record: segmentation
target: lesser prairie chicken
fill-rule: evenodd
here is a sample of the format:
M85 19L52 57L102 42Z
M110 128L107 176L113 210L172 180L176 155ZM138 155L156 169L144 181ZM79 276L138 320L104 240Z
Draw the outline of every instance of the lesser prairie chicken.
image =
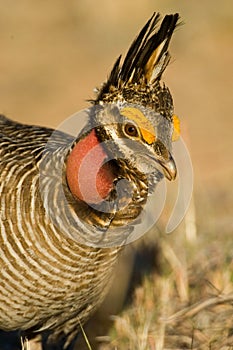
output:
M67 134L43 127L20 124L0 116L0 262L0 329L7 331L18 330L29 336L41 332L46 335L47 343L61 343L61 348L67 349L78 332L80 323L84 323L101 302L108 289L110 277L121 246L132 230L146 202L148 194L154 190L156 184L164 176L170 180L176 177L176 167L171 154L171 145L174 132L174 117L172 97L167 87L159 82L169 60L168 46L178 20L178 14L165 16L158 31L155 30L160 14L154 14L141 31L131 46L122 64L119 56L108 79L99 90L88 111L88 123L75 139ZM90 244L98 236L103 244ZM116 243L111 244L111 234ZM86 158L90 152L92 157Z

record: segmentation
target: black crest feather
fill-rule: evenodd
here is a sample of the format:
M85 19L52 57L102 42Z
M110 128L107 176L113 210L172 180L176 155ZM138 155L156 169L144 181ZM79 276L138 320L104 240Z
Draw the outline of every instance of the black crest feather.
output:
M155 12L147 22L131 45L126 55L122 65L120 64L121 60L121 56L119 56L115 63L107 81L104 84L100 90L97 98L95 102L102 100L105 94L109 94L113 90L117 89L120 90L130 84L137 84L146 85L153 84L153 82L160 80L161 76L169 61L170 57L168 50L169 43L178 21L179 17L178 13L165 16L158 30L156 28L160 18L160 14Z

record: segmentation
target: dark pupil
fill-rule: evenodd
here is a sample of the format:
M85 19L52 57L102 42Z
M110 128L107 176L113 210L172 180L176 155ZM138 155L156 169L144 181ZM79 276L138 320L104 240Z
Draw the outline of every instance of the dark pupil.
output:
M137 131L136 127L132 124L127 124L125 128L126 133L131 136L137 136Z

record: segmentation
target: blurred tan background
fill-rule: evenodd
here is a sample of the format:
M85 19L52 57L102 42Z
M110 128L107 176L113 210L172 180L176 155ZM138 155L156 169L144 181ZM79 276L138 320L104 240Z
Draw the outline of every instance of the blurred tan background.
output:
M233 118L232 114L233 70L233 2L228 0L216 1L210 0L200 1L178 0L101 0L97 1L79 0L6 1L0 0L0 41L1 45L0 64L0 112L17 121L55 127L68 117L79 110L88 106L87 100L94 97L93 89L104 81L119 54L125 54L131 42L144 24L154 11L159 11L163 16L167 13L179 12L183 23L176 31L171 44L172 60L162 79L172 92L176 111L181 120L182 135L187 144L191 154L194 170L195 205L198 217L197 222L200 236L209 232L215 232L215 237L225 233L233 233L232 211L233 207L233 190L232 186L233 172ZM124 265L130 264L128 255ZM214 236L208 235L209 242ZM173 236L174 241L179 236Z
M93 89L104 81L119 53L125 54L132 40L154 11L158 11L162 14L179 12L184 25L177 30L173 38L171 47L172 61L163 78L173 93L176 112L180 117L182 125L182 135L188 144L193 161L196 183L204 189L208 186L220 186L232 179L233 171L232 153L233 139L232 135L233 123L232 108L233 74L233 47L232 43L233 31L233 4L230 0L216 1L208 0L204 1L170 0L130 0L68 1L62 0L36 1L22 0L17 2L0 0L0 40L1 44L0 65L0 112L19 121L55 127L67 117L88 105L86 100L94 96Z

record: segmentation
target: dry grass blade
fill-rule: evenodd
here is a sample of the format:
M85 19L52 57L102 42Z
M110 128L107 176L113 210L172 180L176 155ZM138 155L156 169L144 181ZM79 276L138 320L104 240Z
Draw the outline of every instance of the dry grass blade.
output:
M34 338L29 340L27 337L20 337L21 346L21 350L42 350L41 336L39 335Z
M233 302L233 293L228 294L230 295L220 295L216 297L209 298L203 301L198 302L177 312L169 317L165 320L163 320L167 323L175 321L179 321L182 318L190 318L194 316L200 312L201 311L210 307L215 306L221 304L229 303Z
M80 321L79 322L80 328L83 335L85 341L89 350L92 350L91 346L86 334L82 325Z
M163 254L169 263L173 271L175 276L175 280L180 298L182 302L187 302L189 298L188 293L188 284L187 269L185 264L180 260L178 256L170 245L164 241L163 240L162 245Z
M22 335L20 338L21 346L21 350L30 350L30 348L29 343L27 338L23 339Z

